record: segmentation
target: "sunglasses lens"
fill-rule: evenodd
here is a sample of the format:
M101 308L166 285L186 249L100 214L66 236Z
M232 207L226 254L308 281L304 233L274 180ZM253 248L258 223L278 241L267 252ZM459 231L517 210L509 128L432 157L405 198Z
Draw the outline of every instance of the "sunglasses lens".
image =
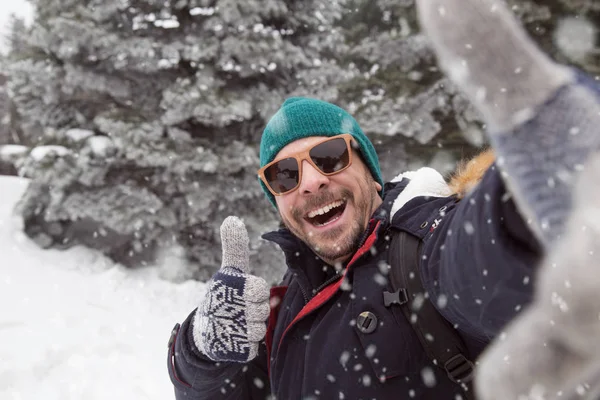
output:
M299 167L295 158L285 158L273 164L266 169L265 168L264 174L266 182L275 193L284 193L293 189L298 185L299 179Z
M348 147L345 140L342 138L337 138L317 145L311 149L309 153L312 160L321 171L326 174L332 174L348 166L350 160L349 155Z

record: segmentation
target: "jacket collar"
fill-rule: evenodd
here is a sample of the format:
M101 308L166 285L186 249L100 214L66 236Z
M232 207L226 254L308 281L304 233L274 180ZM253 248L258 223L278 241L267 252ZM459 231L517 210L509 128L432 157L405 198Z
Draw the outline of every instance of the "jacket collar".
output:
M299 279L299 284L305 288L306 293L312 292L322 283L335 274L335 269L327 264L316 255L307 245L294 235L286 228L281 229L263 234L262 238L277 244L283 251L289 271Z

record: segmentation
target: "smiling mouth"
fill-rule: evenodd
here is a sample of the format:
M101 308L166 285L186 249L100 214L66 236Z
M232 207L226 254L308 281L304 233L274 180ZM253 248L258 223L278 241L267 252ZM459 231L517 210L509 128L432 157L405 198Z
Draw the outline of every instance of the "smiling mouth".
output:
M338 200L323 206L310 212L306 215L305 220L314 226L318 227L322 227L330 224L340 218L344 211L346 207L346 200L345 199L341 200Z

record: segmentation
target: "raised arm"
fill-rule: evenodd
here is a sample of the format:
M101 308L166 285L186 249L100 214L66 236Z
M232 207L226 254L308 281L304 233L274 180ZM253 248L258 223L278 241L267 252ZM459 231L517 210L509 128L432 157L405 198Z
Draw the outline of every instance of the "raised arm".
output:
M452 323L458 325L461 330L486 342L498 334L502 327L513 318L531 300L533 279L542 251L528 224L521 215L505 186L497 167L493 164L484 175L478 186L462 200L447 208L440 218L438 227L426 237L422 250L422 275L423 283L436 304L443 304L439 311Z
M597 83L579 71L557 64L538 48L501 0L417 0L419 19L432 44L441 67L481 112L487 125L490 140L498 157L498 166L502 169L503 177L519 209L526 219L532 219L531 228L542 243L550 247L564 231L566 219L571 212L573 184L590 154L600 148L600 137L598 133L600 93Z
M221 226L221 234L223 249L222 268L211 278L206 296L201 304L186 320L180 328L176 327L169 347L168 366L171 379L174 385L177 399L237 399L262 400L268 397L270 387L267 372L267 362L264 341L266 330L266 321L269 315L269 289L267 283L261 278L251 275L249 270L248 237L246 229L242 221L235 217L228 217Z
M597 184L599 164L589 162L600 147L600 85L582 72L557 64L538 49L503 2L499 0L417 0L420 21L431 41L442 68L481 112L489 129L489 137L496 152L502 180L510 190L507 204L515 204L527 225L542 245L546 261L541 267L527 257L529 245L519 246L517 225L506 205L493 206L501 197L489 198L490 205L477 203L485 200L488 183L484 182L472 198L475 208L463 203L457 206L437 244L457 252L457 255L440 255L435 262L426 263L426 273L440 281L432 290L437 293L450 292L448 306L442 312L464 324L471 333L495 335L510 318L505 318L511 307L522 308L533 296L533 290L523 290L524 285L535 285L536 299L507 329L501 340L496 340L481 361L476 380L478 396L485 400L513 398L583 398L596 381L600 357L594 341L599 331L597 301L598 284L594 278L598 263L588 255L598 247ZM473 237L472 241L462 233L456 238L462 219L479 221L469 226ZM588 174L580 188L579 203L573 201L574 186L583 171ZM490 226L499 223L508 234L501 240L497 237L503 232L494 227L487 229L479 224L487 217L491 218ZM503 251L497 252L484 242L492 239ZM453 291L462 291L468 298L452 299ZM467 253L472 251L472 262Z

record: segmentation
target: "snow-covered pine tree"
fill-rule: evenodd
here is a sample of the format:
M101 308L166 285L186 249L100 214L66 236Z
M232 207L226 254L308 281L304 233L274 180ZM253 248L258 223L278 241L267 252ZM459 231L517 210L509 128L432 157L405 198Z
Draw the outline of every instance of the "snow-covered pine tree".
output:
M6 85L7 77L0 72L0 145L11 143L11 139L8 127L9 103L10 104L6 90ZM2 56L0 54L0 69L3 62Z
M352 0L347 3L342 24L343 31L349 51L344 58L345 62L359 70L354 80L339 88L339 97L347 102L361 123L364 130L377 140L385 175L390 177L407 165L398 165L404 150L404 160L411 167L428 164L446 172L453 169L457 160L470 155L486 142L479 116L470 104L442 74L419 28L413 0ZM600 5L595 0L550 0L546 1L524 0L507 0L532 35L552 57L594 73L600 73L600 44L597 39L600 22ZM577 59L568 54L584 54Z
M201 267L194 275L204 279L219 262L218 227L226 215L235 214L245 218L253 243L253 263L264 277L276 279L269 271L282 265L270 247L258 241L259 233L276 225L276 215L256 185L257 147L263 124L288 95L308 95L331 101L351 110L379 149L386 178L407 167L428 163L443 170L452 168L457 157L468 155L484 142L476 113L441 74L423 36L418 31L413 0L263 0L86 0L33 0L38 15L22 49L10 55L8 88L22 128L42 144L64 145L63 150L45 147L23 165L22 172L35 178L23 202L24 216L55 236L45 242L75 241L102 248L124 263L162 244L175 243L185 248L184 255ZM568 51L573 48L573 31L589 33L589 26L598 27L599 8L593 0L554 0L545 2L510 0L531 33L552 56L592 71L598 70L598 43L593 41L585 53ZM569 15L582 24L563 24Z
M3 44L2 48L7 48L9 52L17 52L26 46L27 30L28 30L24 19L12 13L9 17L7 33L5 35L2 39Z
M266 118L277 108L286 95L303 86L315 96L336 100L335 95L321 96L320 90L327 90L345 75L330 57L336 47L343 44L341 36L332 34L334 21L342 14L339 2L301 1L153 1L35 0L36 17L24 51L11 56L9 87L24 128L39 135L40 144L62 145L65 151L46 149L23 165L21 172L35 179L20 207L33 233L44 231L41 242L76 242L99 247L126 264L129 258L139 261L138 255L172 242L184 247L186 256L201 267L193 276L206 279L219 264L218 228L226 215L235 214L245 218L251 234L258 272L269 277L268 268L284 264L270 260L275 252L265 250L257 235L277 225L274 209L266 201L256 180L258 138Z

